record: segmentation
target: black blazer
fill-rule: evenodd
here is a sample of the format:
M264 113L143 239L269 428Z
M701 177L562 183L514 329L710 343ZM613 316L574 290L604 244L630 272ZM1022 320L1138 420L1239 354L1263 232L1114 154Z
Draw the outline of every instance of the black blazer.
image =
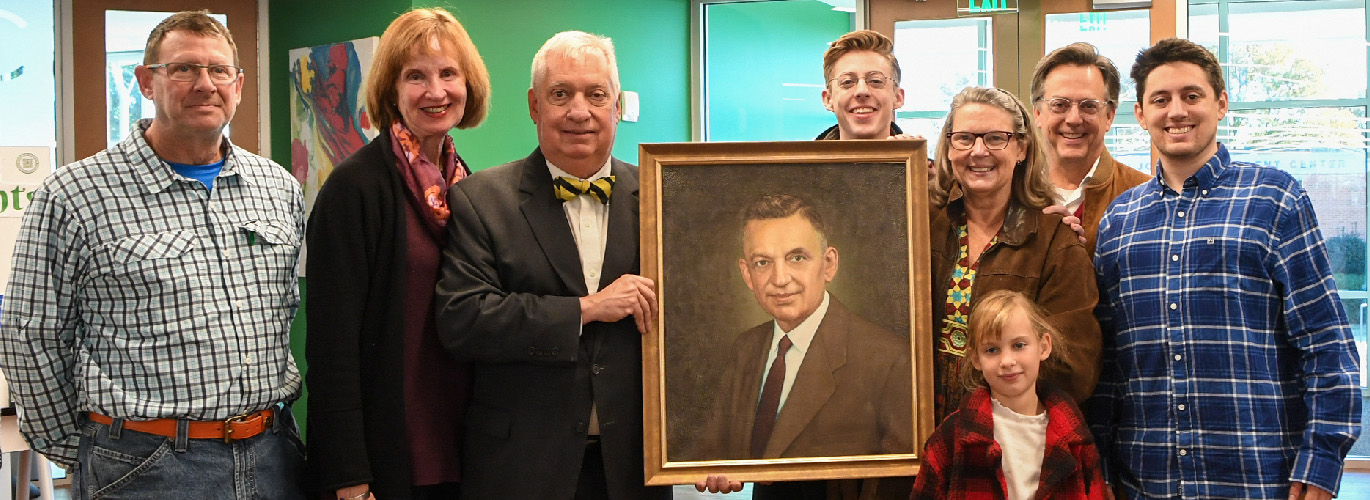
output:
M367 482L379 498L409 498L412 479L403 397L403 319L406 269L406 189L396 170L387 129L337 166L320 191L308 224L307 295L306 379L309 392L307 418L308 470L314 487L331 494L334 489Z
M587 295L577 249L561 203L555 198L545 158L539 149L523 159L478 172L449 190L450 221L435 305L439 335L449 353L472 364L473 387L464 442L462 497L469 499L572 499L577 484L592 402L597 407L608 487L612 500L670 498L669 488L644 488L641 367L641 338L631 317L618 322L580 325L579 297ZM617 180L611 197L601 287L623 275L639 273L638 167L613 159L611 169Z

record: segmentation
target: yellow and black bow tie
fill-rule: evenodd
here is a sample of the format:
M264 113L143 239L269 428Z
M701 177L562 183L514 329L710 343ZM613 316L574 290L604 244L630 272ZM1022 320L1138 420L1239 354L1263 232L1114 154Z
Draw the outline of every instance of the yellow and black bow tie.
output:
M611 195L613 186L616 181L615 176L608 176L591 181L572 177L559 177L553 180L554 193L558 199L564 202L569 201L583 194L591 196L602 204L607 204Z

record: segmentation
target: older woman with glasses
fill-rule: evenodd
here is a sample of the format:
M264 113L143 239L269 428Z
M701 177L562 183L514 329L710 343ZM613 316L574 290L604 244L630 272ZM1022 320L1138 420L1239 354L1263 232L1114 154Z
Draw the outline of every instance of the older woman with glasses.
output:
M967 390L960 382L966 353L966 325L976 300L997 289L1018 290L1043 307L1062 338L1054 340L1054 358L1062 362L1044 364L1043 378L1065 389L1079 402L1091 394L1099 373L1100 329L1093 312L1098 296L1090 259L1075 232L1056 215L1042 214L1042 209L1053 202L1043 146L1028 109L1013 95L998 88L967 87L955 97L942 130L936 154L937 183L931 188L931 203L944 208L932 212L930 225L935 348L935 414L938 422L957 409Z
M308 279L307 383L309 388L307 438L310 469L319 490L340 500L457 498L461 470L460 457L463 423L469 392L469 368L454 361L438 342L432 304L449 215L445 197L449 187L470 174L448 132L477 126L486 116L490 91L488 72L468 33L455 17L441 8L416 9L398 17L383 33L365 85L367 110L382 133L335 168L319 193L308 226Z

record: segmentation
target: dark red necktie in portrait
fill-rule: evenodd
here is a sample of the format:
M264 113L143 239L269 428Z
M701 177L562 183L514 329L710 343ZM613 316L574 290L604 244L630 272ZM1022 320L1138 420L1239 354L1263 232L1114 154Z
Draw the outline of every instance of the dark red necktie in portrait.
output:
M751 440L751 452L752 458L762 458L767 443L772 433L780 404L780 399L785 379L785 355L793 344L786 334L780 339L777 355L768 372L758 405Z

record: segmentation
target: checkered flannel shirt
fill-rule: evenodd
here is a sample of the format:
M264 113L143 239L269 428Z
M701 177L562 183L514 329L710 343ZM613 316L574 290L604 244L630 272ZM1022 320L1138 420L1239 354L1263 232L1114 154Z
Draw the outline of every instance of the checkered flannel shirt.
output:
M1101 221L1095 264L1101 293L1099 312L1104 332L1103 373L1089 412L1110 478L1131 496L1203 498L1286 498L1292 481L1301 481L1337 493L1344 457L1360 433L1361 396L1356 349L1332 276L1324 243L1308 195L1289 173L1256 165L1232 162L1221 144L1217 153L1176 193L1159 176L1119 196Z
M0 316L0 362L22 416L19 428L34 449L65 465L75 463L80 426L89 410L120 418L223 419L297 398L302 384L289 348L289 329L299 303L297 265L304 229L302 193L298 183L283 167L223 141L226 161L212 191L198 181L178 175L153 152L143 135L150 122L144 119L127 139L114 147L57 170L44 181L26 208L14 254L11 278Z

